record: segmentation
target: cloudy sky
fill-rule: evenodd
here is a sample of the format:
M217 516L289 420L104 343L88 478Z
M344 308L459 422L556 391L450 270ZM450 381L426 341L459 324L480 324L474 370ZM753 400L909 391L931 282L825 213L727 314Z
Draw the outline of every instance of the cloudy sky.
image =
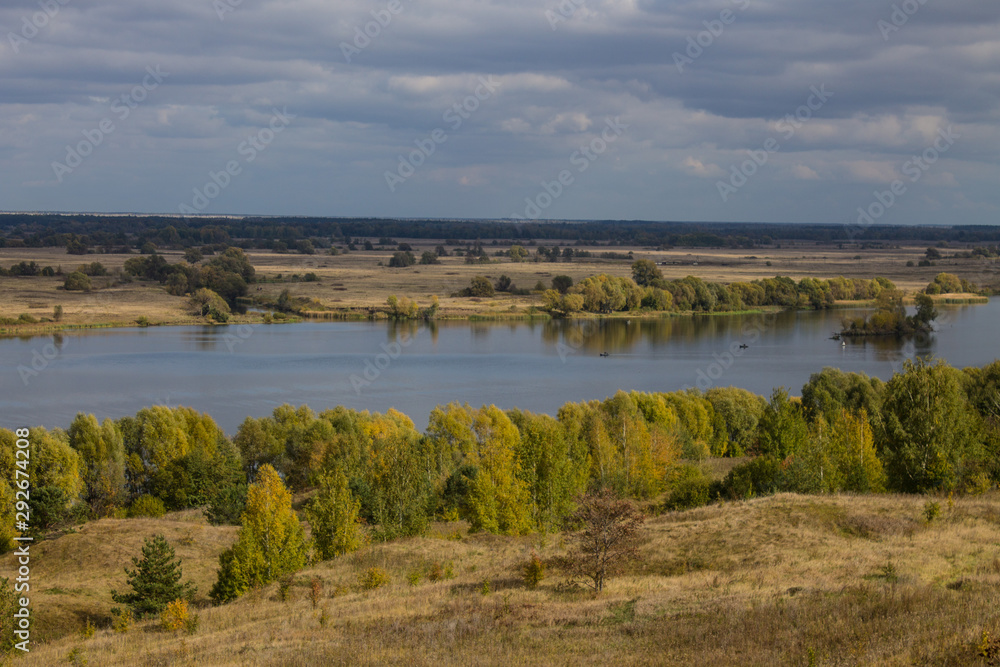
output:
M686 220L715 221L856 222L860 206L887 223L1000 224L1000 8L996 0L726 0L687 2L633 0L392 0L6 0L0 10L0 210L114 211L359 216Z

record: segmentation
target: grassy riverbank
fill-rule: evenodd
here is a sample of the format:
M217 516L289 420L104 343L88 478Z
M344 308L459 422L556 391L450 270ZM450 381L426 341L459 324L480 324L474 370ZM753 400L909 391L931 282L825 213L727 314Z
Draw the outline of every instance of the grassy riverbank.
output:
M426 308L436 295L440 302L437 317L442 319L515 320L538 317L542 299L537 290L529 294L500 293L488 298L456 296L478 274L494 281L505 274L517 288L550 287L553 276L567 275L575 282L599 273L630 277L632 260L577 258L570 262L514 262L494 255L509 245L486 245L491 261L485 264L465 264L465 257L445 256L436 264L391 269L388 265L393 250L359 251L336 255L308 255L254 251L247 252L261 282L251 285L250 298L274 301L286 288L292 296L309 304L304 315L318 319L366 319L384 310L389 295L406 296ZM934 267L905 266L923 255L923 245L890 249L841 249L833 245L782 243L781 247L746 249L661 249L615 247L616 254L655 261L667 280L692 275L706 280L729 283L785 275L798 280L805 277L888 278L909 294L923 288L942 270L981 282L978 265L959 259L941 260ZM204 324L206 319L190 314L185 297L171 296L159 283L139 282L110 286L111 279L94 278L94 292L69 292L62 289L63 277L0 277L0 318L11 323L24 316L35 322L0 324L3 336L54 332L68 328L151 325ZM111 272L121 268L134 254L67 255L62 248L0 248L0 265L7 267L24 260L68 272L80 264L99 261ZM981 303L982 298L965 295L941 295L938 303ZM415 255L434 248L441 241L396 240L412 244ZM179 251L165 251L164 255L171 264L183 261ZM232 321L250 323L263 321L261 315L249 314ZM621 313L626 318L666 316L662 313ZM54 322L55 306L62 306L61 321ZM836 307L866 306L857 302L841 302ZM318 280L306 282L303 276L314 273Z

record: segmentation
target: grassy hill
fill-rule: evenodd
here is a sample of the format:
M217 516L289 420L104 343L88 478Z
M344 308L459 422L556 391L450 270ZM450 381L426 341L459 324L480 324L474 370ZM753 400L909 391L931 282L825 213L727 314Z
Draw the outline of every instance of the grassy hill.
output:
M298 572L283 601L278 583L224 607L210 607L205 596L214 580L218 554L235 539L235 527L210 527L194 512L172 514L162 519L101 520L32 547L34 638L47 640L17 664L42 665L67 664L67 656L77 647L77 665L302 665L405 663L411 665L629 664L770 665L1000 664L1000 494L975 497L940 501L941 515L928 523L923 496L803 496L788 494L655 516L647 521L641 557L623 576L612 578L601 596L568 586L557 572L549 572L537 591L525 590L518 570L535 548L544 559L562 553L565 542L560 534L517 538L467 534L463 524L436 524L429 536L369 546L349 556ZM162 531L183 560L184 575L197 583L200 626L193 635L175 635L161 630L155 621L140 622L124 635L110 630L110 588L124 586L123 567L139 552L143 537ZM358 577L370 567L382 567L391 577L386 587L364 591ZM313 578L322 581L323 593L315 608L309 596ZM86 639L79 632L89 619L100 629ZM0 566L11 573L14 559L8 554ZM436 563L443 578L429 580Z

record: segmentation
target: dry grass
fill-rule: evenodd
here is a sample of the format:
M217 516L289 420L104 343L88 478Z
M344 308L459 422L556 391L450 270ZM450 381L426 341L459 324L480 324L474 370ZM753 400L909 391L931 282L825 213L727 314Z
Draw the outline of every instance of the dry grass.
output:
M93 665L166 665L497 664L667 664L732 665L809 664L811 654L818 665L990 664L977 654L984 630L1000 637L1000 614L995 601L1000 578L1000 495L959 499L930 525L922 517L924 497L811 497L787 494L741 503L729 503L650 518L641 560L626 574L611 580L603 596L558 588L561 578L552 572L534 592L523 587L517 570L535 548L545 559L562 552L561 535L514 538L465 534L462 525L437 525L430 536L367 547L354 555L314 566L298 574L287 602L280 602L276 584L225 607L201 609L201 628L192 636L167 634L150 621L121 636L103 628L87 641L74 634L35 648L23 664L56 664L77 646ZM81 628L91 609L107 608L107 587L146 533L163 530L175 545L186 529L196 543L178 548L187 572L206 591L218 552L234 532L172 518L158 521L102 522L47 543L35 562L34 579L43 591L60 582L74 592L40 595L36 604L40 632L53 605L61 605L60 619L75 614ZM375 565L391 575L389 586L363 592L357 575ZM454 579L427 580L434 562L452 566ZM324 592L316 610L309 599L310 580L321 578ZM413 587L406 580L413 571L422 575ZM481 594L483 580L490 581L490 594ZM462 540L448 539L461 528Z
M289 289L293 296L315 299L323 308L366 315L370 309L383 307L389 295L409 296L425 307L435 294L440 298L442 316L465 317L475 314L496 317L524 314L531 305L540 306L540 296L502 296L480 299L449 296L467 286L474 275L485 275L494 280L506 273L519 288L533 288L539 280L548 288L554 275L565 274L576 280L602 272L623 276L631 275L630 261L589 259L555 263L512 263L506 257L488 265L466 265L463 257L444 257L439 265L419 265L403 269L387 267L392 251L360 251L336 256L287 254L255 251L248 253L260 276L271 279L281 273L285 281L293 274L317 273L320 282L277 282L251 286L251 294L276 298L282 289ZM746 249L682 249L659 251L642 248L613 247L609 250L667 263L661 267L666 278L694 275L710 281L733 282L781 275L828 278L842 275L849 278L888 277L909 293L923 288L942 270L982 283L975 261L945 259L930 267L905 267L906 261L922 259L925 246L916 245L886 250L839 249L835 246L785 242L781 248ZM109 323L131 325L143 314L153 323L174 324L201 321L184 312L185 299L168 295L160 285L141 283L87 293L62 291L62 278L26 278L0 277L0 316L14 318L25 312L37 318L50 317L56 303L64 306L64 322L82 324ZM6 249L0 249L0 265L7 267L21 260L70 270L85 262L99 261L111 269L122 266L131 255L68 256L63 249ZM440 241L397 239L410 243L416 256L435 247ZM170 262L182 261L181 252L164 252ZM488 253L509 247L486 245ZM586 248L597 253L609 248Z

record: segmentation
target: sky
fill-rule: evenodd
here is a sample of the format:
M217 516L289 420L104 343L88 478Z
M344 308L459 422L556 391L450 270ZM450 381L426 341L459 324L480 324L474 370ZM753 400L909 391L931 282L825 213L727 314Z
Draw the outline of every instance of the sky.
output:
M727 0L684 2L625 0L7 0L0 9L0 210L462 218L603 219L870 224L1000 224L1000 4L993 0Z

